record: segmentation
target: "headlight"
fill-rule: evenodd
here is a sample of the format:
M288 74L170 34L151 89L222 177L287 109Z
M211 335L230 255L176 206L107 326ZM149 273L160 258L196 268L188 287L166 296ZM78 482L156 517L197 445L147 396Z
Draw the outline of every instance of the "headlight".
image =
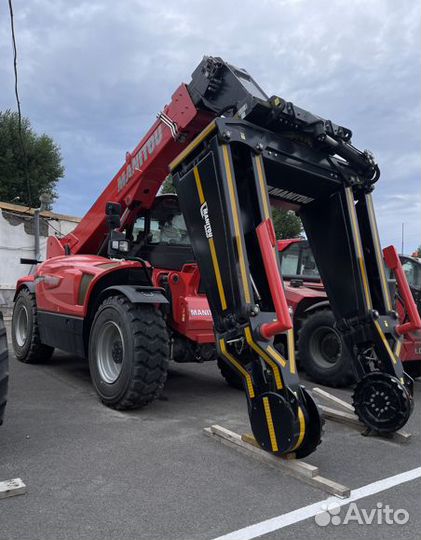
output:
M121 240L123 241L119 241L119 251L127 253L129 250L129 242L125 240Z
M126 253L129 251L129 242L126 240L113 240L111 244L112 249L118 251Z

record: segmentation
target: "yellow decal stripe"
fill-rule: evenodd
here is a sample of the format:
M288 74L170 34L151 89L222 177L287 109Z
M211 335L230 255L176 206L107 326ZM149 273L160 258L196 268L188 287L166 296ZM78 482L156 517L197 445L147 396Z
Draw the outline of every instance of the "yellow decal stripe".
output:
M300 447L304 438L305 432L305 420L303 412L301 408L302 407L298 407L298 418L299 422L300 430L299 436L297 442L293 448L293 450L294 450Z
M289 364L290 368L290 373L295 375L296 371L295 352L295 347L293 331L291 328L287 333L288 355Z
M216 279L218 291L221 303L222 308L223 310L227 309L227 303L220 270L219 263L217 258L215 246L213 238L209 238L209 244L212 262ZM205 200L203 188L197 166L194 169L194 175L195 179L200 202L200 204L204 204Z
M395 356L399 358L401 350L402 343L401 340L397 340L396 343L395 349L394 350Z
M383 287L383 292L385 300L386 309L390 311L392 309L390 296L385 274L384 263L382 255L380 242L376 220L373 203L372 196L371 194L367 194L366 196L370 219L373 232L373 240L377 262L379 268L380 276Z
M396 364L397 362L396 356L394 354L386 338L378 321L376 320L374 323L382 340L385 347L393 363Z
M276 349L269 345L267 348L267 351L283 366L281 367L285 367L287 363L285 359L280 355Z
M246 303L250 303L251 299L250 290L247 275L244 255L241 235L240 232L240 223L239 216L235 194L234 186L227 145L223 145L222 149L229 192L229 197L233 216L234 226L234 230L238 254L239 259L240 269Z
M250 328L246 326L245 330L245 334L247 342L250 346L258 355L262 357L267 364L271 367L274 374L275 380L275 384L277 389L282 389L283 385L279 369L275 362L269 357L269 355L254 342Z
M263 161L261 155L257 155L255 158L258 178L263 206L265 220L266 219L270 218L270 214L268 196L264 176Z
M197 166L195 167L194 168L194 175L196 183L198 193L200 202L200 204L203 204L205 201L205 199L202 185L200 177Z
M351 218L351 225L353 230L353 234L356 246L357 251L357 255L361 273L365 295L366 303L368 309L372 309L372 303L366 270L364 258L361 244L361 240L359 230L357 223L357 219L352 192L351 188L346 188L346 196L349 210Z
M278 446L272 417L269 400L268 397L263 397L263 402L266 419L267 424L268 426L268 430L270 438L272 450L273 452L277 452L278 450Z
M255 394L252 382L251 376L243 366L227 351L226 346L224 339L220 339L219 342L220 348L223 355L242 375L246 380L247 388L250 398L254 398Z
M227 309L227 303L221 275L218 261L217 257L213 238L209 238L209 244L211 255L213 265L216 279L217 283L217 286L221 302L221 305L223 310Z
M187 156L191 152L211 133L217 128L214 120L182 151L170 164L169 167L170 171L176 168Z

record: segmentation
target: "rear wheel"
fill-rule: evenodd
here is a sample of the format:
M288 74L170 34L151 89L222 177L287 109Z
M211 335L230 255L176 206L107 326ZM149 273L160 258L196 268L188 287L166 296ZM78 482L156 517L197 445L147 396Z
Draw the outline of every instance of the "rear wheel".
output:
M7 398L8 382L8 350L7 343L6 330L4 325L2 312L0 315L0 425L2 424L6 405Z
M239 390L243 390L244 388L242 377L232 368L225 362L220 358L218 358L217 363L222 376L223 376L228 385L234 388Z
M341 337L334 326L335 322L333 314L330 310L323 310L311 314L304 320L299 331L298 350L301 367L305 372L314 382L328 386L335 387L341 387L350 385L355 379L352 371L351 358L342 341Z
M18 295L14 305L12 321L12 342L15 354L18 360L25 363L35 363L45 361L49 359L53 353L54 348L41 343L37 318L37 309L35 295L25 288L22 288Z
M151 305L130 303L124 296L113 296L106 299L98 309L91 328L89 343L89 364L92 381L101 400L106 405L119 410L138 408L147 404L158 397L164 385L167 373L169 354L168 335L165 323L161 313Z

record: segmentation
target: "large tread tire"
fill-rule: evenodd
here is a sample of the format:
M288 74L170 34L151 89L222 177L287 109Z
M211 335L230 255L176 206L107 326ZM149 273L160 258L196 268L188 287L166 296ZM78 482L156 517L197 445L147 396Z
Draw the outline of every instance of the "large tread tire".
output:
M133 304L126 297L120 295L108 297L100 306L96 314L91 328L89 342L89 367L93 384L102 402L109 407L119 410L125 410L143 407L159 397L166 381L169 358L169 341L167 329L162 313L153 306L148 304ZM111 378L107 380L101 359L106 353L107 347L100 344L104 341L103 325L115 325L118 329L121 347L117 361L122 365L116 379ZM113 351L115 346L113 342Z
M335 336L340 340L336 330L334 329L335 319L331 310L325 309L310 314L303 321L298 334L298 339L297 348L301 367L312 381L330 387L346 387L356 381L352 369L352 360L341 340L339 343L339 352L336 357L337 359L331 363L326 358L323 342L329 334L329 330L337 335Z
M244 390L244 387L242 377L232 368L225 362L220 358L217 359L217 364L221 374L229 386L230 386L238 390Z
M54 348L41 343L37 315L37 308L35 295L26 288L22 288L16 299L14 306L12 320L12 344L17 359L24 363L38 363L48 361L54 352ZM22 324L26 316L27 326L26 335L24 335Z
M9 372L8 355L8 351L6 331L4 324L3 317L2 313L0 313L0 426L3 422L4 414L7 400L8 384Z

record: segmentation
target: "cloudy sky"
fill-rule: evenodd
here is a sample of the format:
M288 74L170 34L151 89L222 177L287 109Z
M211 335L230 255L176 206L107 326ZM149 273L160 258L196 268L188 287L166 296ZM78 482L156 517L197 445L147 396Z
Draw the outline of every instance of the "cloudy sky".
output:
M373 150L383 172L374 194L382 244L401 244L401 223L405 222L405 252L412 251L421 241L420 161L420 7L416 0L261 0L257 1L131 0L14 0L22 109L37 131L51 135L61 147L66 169L65 177L58 186L59 197L54 207L57 212L82 215L121 166L126 151L133 149L181 81L188 82L191 74L203 55L219 56L249 71L269 95L275 94L352 129L356 146ZM0 0L0 110L14 107L12 56L7 0Z

